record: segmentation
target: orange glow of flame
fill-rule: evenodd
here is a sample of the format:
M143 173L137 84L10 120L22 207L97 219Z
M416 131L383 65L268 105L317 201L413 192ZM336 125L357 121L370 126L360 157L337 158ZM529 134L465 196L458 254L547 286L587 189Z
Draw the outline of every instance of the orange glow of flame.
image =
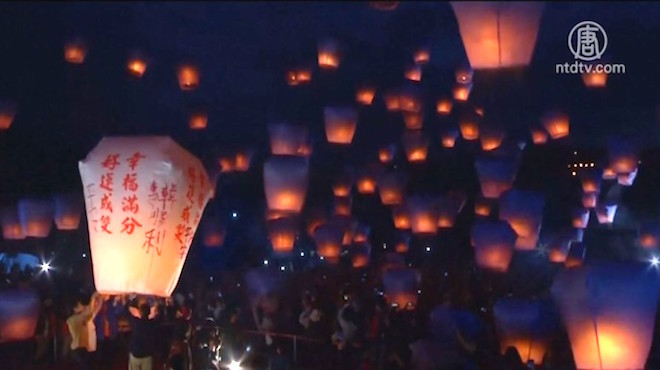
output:
M208 116L204 113L198 112L200 113L195 113L191 114L189 121L189 125L190 129L197 130L199 130L206 129L208 121Z
M371 194L375 193L376 189L376 182L374 179L365 177L358 180L356 184L357 189L359 193L364 194Z
M512 250L506 246L493 245L482 249L477 250L475 255L477 266L498 272L506 272L512 257Z
M589 208L587 209L595 208L597 204L597 198L598 194L596 193L584 193L582 196L582 204L584 208Z
M544 121L544 125L547 131L552 139L559 139L568 136L570 132L570 128L569 117L564 114L555 114L545 119Z
M477 140L479 137L479 127L477 123L472 121L465 120L460 122L460 128L461 134L464 140L471 141Z
M404 241L400 241L395 244L395 249L396 253L407 253L409 249L409 244Z
M214 232L210 232L205 236L203 244L208 247L219 247L223 245L225 238L224 234L222 232L216 231Z
M421 67L417 66L412 66L405 70L404 76L406 79L417 82L421 81L422 77L422 71Z
M557 263L565 263L567 258L567 252L568 251L560 249L554 248L549 251L548 257L550 262Z
M394 205L401 204L403 200L403 195L400 189L390 188L392 189L381 189L380 192L381 203L385 205Z
M379 161L382 163L390 163L393 159L392 151L388 148L383 148L379 149Z
M273 250L276 253L284 254L289 253L293 250L295 239L295 230L277 230L275 231L271 231L269 236Z
M547 143L548 136L545 130L539 129L532 129L531 132L532 139L533 143L538 145Z
M0 130L5 130L9 129L14 119L15 113L13 112L4 111L0 111Z
M184 65L179 68L178 73L178 78L180 89L185 91L189 91L198 88L200 78L198 69L194 66L190 65Z
M359 89L356 93L356 100L359 104L366 105L371 105L374 99L375 93L375 89L366 87Z
M453 104L452 104L451 100L447 99L441 99L437 101L436 106L436 110L438 114L443 115L447 115L451 113Z
M232 158L224 157L219 159L219 163L221 170L222 173L226 173L233 172L234 170L234 159Z
M235 158L235 171L244 172L248 170L250 166L251 159L251 155L249 153L237 152Z
M525 338L508 338L500 340L500 344L502 353L503 355L509 347L514 347L518 352L524 365L530 360L534 362L534 364L539 365L543 362L543 358L547 350L547 344L539 341L535 341Z
M311 72L308 70L302 69L300 70L294 70L287 72L287 84L291 86L296 86L302 84L307 83L311 81Z
M334 196L339 197L346 197L350 195L350 184L340 183L335 183L333 186L333 192Z
M489 216L491 212L491 206L485 203L475 203L475 209L474 207L475 214L480 216L487 217Z
M331 69L335 69L339 67L339 60L338 56L333 53L327 52L319 51L318 56L318 63L319 67L324 68Z
M72 43L65 44L64 55L66 61L73 64L80 64L84 63L87 51L85 46L81 43Z
M360 268L365 267L369 265L370 259L368 255L360 254L356 254L352 256L352 264L353 268Z
M147 67L147 62L141 59L136 58L134 59L130 59L127 66L129 73L134 76L138 78L141 78L146 71Z
M470 91L470 87L472 86L466 85L456 85L453 90L453 94L454 100L459 101L466 101L469 99Z
M608 75L605 73L595 73L597 72L586 73L586 72L582 74L582 79L586 87L591 88L602 88L606 86Z
M404 113L404 121L405 125L408 130L418 130L422 128L423 122L423 115L420 113Z
M421 162L425 161L428 153L428 148L424 147L418 147L416 148L412 148L412 149L408 151L407 156L409 162Z
M393 217L394 225L396 229L403 229L403 230L412 228L411 227L411 223L410 216L405 211L395 207L393 210Z
M424 49L419 49L414 53L413 58L414 62L419 65L426 64L430 61L430 54L428 50Z
M328 142L338 144L350 144L352 141L355 133L356 127L356 121L340 120L342 121L337 120L333 121L331 125L326 124L326 135Z

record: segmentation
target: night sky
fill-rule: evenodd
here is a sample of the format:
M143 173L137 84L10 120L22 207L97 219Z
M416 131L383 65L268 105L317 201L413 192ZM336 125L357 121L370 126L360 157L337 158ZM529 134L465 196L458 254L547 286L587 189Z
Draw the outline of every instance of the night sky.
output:
M314 139L313 171L308 202L323 204L330 195L328 182L344 163L353 165L374 161L377 146L398 140L403 126L384 110L381 91L402 84L402 68L419 45L431 47L431 64L425 68L422 84L430 102L451 90L454 69L467 61L451 6L441 2L405 2L393 11L379 11L362 2L348 3L94 3L43 4L31 3L0 3L0 99L12 99L20 105L11 129L0 133L0 201L8 205L25 196L43 196L81 189L77 164L105 135L167 134L203 160L214 173L219 154L244 146L256 150L252 168L247 174L220 178L218 198L206 210L224 217L235 210L255 221L263 217L264 201L261 178L261 162L268 154L267 124L276 120L308 125ZM505 71L499 74L476 74L472 100L486 109L513 138L528 139L528 130L546 110L560 108L571 116L571 137L550 148L527 148L517 185L551 192L560 207L579 200L575 180L570 178L566 166L573 151L592 153L590 160L604 161L604 146L611 137L626 137L644 150L637 182L622 195L630 208L622 207L621 223L658 216L658 114L660 76L657 66L657 49L660 32L660 5L652 3L568 2L546 4L532 65L522 71ZM586 90L579 76L555 76L554 65L572 60L565 40L572 26L585 19L599 22L610 36L605 61L626 64L627 75L611 76L605 91ZM443 153L436 144L424 168L409 168L419 179L411 185L417 192L429 193L460 189L470 193L478 191L471 149L460 149L465 156ZM367 81L379 87L373 109L361 111L356 138L351 148L341 151L325 143L322 114L324 105L353 102L355 87ZM284 79L287 68L298 65L316 66L316 40L332 36L346 44L346 56L339 71L321 72L316 69L310 86L289 87ZM379 243L389 237L386 224L391 221L373 198L354 201L354 214L372 219ZM202 86L191 94L180 91L176 78L176 65L187 60L200 66ZM84 37L89 49L84 65L67 64L63 57L63 44L72 36ZM133 78L126 73L126 58L135 50L148 54L150 64L142 80ZM209 127L203 131L190 131L186 120L191 108L202 105L209 111ZM259 244L265 241L262 233L228 239L228 244ZM549 205L546 218L561 225L565 220Z

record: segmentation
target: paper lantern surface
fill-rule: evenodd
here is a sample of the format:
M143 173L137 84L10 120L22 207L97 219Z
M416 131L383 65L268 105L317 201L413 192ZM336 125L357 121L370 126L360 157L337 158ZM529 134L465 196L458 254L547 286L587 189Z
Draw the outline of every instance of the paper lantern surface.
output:
M600 263L562 271L556 277L551 291L566 327L577 369L581 370L592 369L614 370L627 369L644 369L652 341L659 295L657 270L648 268L647 264L617 263Z
M48 237L52 228L53 220L53 202L49 199L35 199L28 198L18 201L18 214L24 234L28 237L43 238Z
M308 181L308 162L306 158L294 156L274 156L265 161L263 169L264 185L268 206L270 210L298 213L302 209L307 191Z
M108 294L133 293L169 297L177 283L196 229L212 192L207 173L200 161L168 137L105 137L79 165L84 190L95 284L97 291Z
M461 36L471 67L475 69L488 69L514 67L523 67L529 64L535 47L540 20L543 10L543 2L461 2L455 1L450 3L456 16Z
M384 294L387 301L390 305L395 306L399 309L410 309L415 307L417 303L418 297L417 291L420 279L420 275L417 270L410 268L394 268L386 270L382 275L382 279L384 288Z
M18 215L18 211L16 207L4 207L0 212L0 216L2 224L2 228L3 238L6 240L21 240L26 238L23 228Z
M543 210L545 203L543 195L534 192L512 189L501 195L500 201L499 218L504 221L507 221L518 236L515 246L519 250L531 250L535 248L537 243L543 217Z
M14 289L0 292L0 343L28 340L34 336L40 309L40 302L38 293L31 289Z
M357 113L354 108L344 107L326 107L324 111L326 139L329 143L346 145L352 143L357 124Z
M77 230L79 226L83 209L83 199L77 194L61 194L63 195L58 195L53 198L54 206L54 218L56 226L58 230Z
M471 230L471 242L475 250L475 257L476 263L479 267L491 270L497 272L507 272L513 255L513 249L516 239L516 234L506 222L494 220L477 220Z

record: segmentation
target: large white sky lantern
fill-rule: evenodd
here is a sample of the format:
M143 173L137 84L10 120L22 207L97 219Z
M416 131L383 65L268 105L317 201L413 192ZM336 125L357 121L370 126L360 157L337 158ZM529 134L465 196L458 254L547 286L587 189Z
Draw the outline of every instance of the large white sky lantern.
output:
M105 137L79 164L85 198L95 285L99 292L108 294L127 293L147 294L166 297L171 295L177 283L198 224L212 191L208 176L201 162L195 157L168 137Z
M540 2L483 2L479 1L471 2L461 2L455 1L451 3L455 14L461 36L471 67L475 69L491 69L513 67L524 67L530 63L535 46L540 21L543 11L544 4Z
M652 342L659 295L659 277L657 271L646 264L600 263L577 268L564 270L556 276L552 289L552 295L559 309L571 343L572 351L577 369L604 369L608 370L631 369L644 369Z

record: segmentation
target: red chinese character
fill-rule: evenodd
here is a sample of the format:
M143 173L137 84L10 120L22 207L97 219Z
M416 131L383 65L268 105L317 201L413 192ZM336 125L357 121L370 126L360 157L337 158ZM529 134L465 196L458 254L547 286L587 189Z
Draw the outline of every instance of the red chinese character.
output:
M107 170L113 171L120 164L119 161L119 154L109 154L106 158L102 163L103 167L109 169Z
M185 232L185 225L183 224L178 224L176 227L175 238L178 242L182 244L184 243L184 239L183 239Z
M190 204L194 203L194 193L195 193L193 185L189 185L188 188L186 195L187 199Z
M132 217L126 217L122 222L123 227L121 231L121 233L126 233L129 235L131 235L136 227L142 227L142 225L136 220Z
M188 175L191 182L194 183L196 175L196 172L194 167L188 167Z
M175 184L171 184L170 187L170 189L168 197L168 201L170 202L174 202L175 200L177 189L177 185Z
M193 229L189 226L187 226L185 230L185 238L186 244L190 244L192 240L193 235L192 230Z
M123 180L123 186L124 190L130 191L134 192L138 190L137 174L135 173L130 173L132 174L127 174Z
M127 159L127 161L131 170L134 171L137 166L140 159L145 158L147 158L139 152L135 152L131 157Z
M113 191L113 175L112 171L102 175L100 187L103 189L110 191Z
M183 259L187 253L188 249L189 248L184 245L181 245L179 249L179 255L181 259Z
M199 195L198 193L198 207L201 208L202 208L204 201L204 194L200 193Z
M157 225L157 223L160 218L160 211L162 211L158 208L152 208L152 211L149 218L152 222L152 225Z
M149 189L151 194L156 193L157 193L158 187L156 181L152 181L152 182Z
M158 226L162 226L167 220L167 215L168 215L167 211L163 210L162 211L159 218L158 225Z
M103 210L106 210L110 212L111 214L113 211L112 202L111 198L111 194L103 194L102 200L101 203L101 207L99 207Z
M205 186L205 177L203 172L200 172L199 175L199 183L201 188L204 188Z
M106 215L102 215L100 219L101 219L101 230L109 234L112 234L112 231L109 230L110 218L110 216Z
M134 214L137 214L139 210L139 205L137 196L134 193L133 195L125 197L123 197L122 202L122 211L125 212L130 212Z
M146 239L143 244L142 249L146 249L147 255L152 249L156 250L157 255L161 255L162 251L158 244L160 244L160 231L154 235L156 229L151 229L144 234ZM155 241L156 245L153 245Z
M190 207L188 206L184 208L182 212L181 217L184 222L189 223L190 219Z

